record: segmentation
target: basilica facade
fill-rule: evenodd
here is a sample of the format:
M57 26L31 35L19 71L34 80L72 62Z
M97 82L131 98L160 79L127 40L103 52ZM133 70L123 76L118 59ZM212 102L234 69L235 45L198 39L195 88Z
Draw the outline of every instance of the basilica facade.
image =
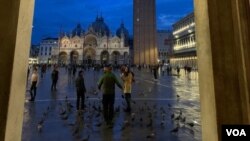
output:
M70 34L65 33L60 36L58 40L58 47L52 49L52 53L51 60L55 63L68 65L69 64L117 64L115 65L122 64L129 64L131 60L130 59L128 40L129 34L122 21L120 26L117 30L115 35L111 35L111 33L102 16L97 16L96 19L89 27L85 32L79 23L75 28Z

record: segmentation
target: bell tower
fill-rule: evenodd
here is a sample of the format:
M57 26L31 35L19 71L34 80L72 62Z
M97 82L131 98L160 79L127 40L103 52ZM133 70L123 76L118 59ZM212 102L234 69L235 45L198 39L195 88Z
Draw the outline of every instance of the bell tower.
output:
M134 0L134 4L133 11L134 15L133 19L133 23L134 47L134 64L141 65L145 64L148 65L154 65L158 63L158 54L156 44L156 7L155 0Z

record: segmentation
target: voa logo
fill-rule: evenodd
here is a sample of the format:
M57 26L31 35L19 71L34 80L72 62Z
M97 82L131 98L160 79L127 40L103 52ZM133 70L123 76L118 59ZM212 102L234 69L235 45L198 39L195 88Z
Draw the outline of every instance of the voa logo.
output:
M238 130L240 129L226 129L227 135L229 136L233 135L234 136L246 136L245 130L244 129Z

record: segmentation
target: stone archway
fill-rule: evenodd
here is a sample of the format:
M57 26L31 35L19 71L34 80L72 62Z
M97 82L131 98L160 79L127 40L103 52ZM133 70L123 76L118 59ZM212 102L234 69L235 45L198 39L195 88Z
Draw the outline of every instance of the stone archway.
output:
M120 60L120 52L116 51L113 51L111 55L112 59L112 62L114 65L118 65Z
M109 60L110 56L108 51L104 50L105 51L102 51L100 56L101 64L108 64L109 62Z
M75 65L78 64L79 60L79 53L75 50L74 50L70 52L70 63Z
M130 57L128 52L124 52L123 55L123 63L125 64L129 64L130 62Z
M94 48L92 47L87 47L89 48L85 48L83 54L84 59L84 63L86 63L90 65L91 64L95 63L96 52Z
M59 53L59 58L58 63L62 65L65 65L67 62L67 57L68 59L67 54L67 53L63 51Z

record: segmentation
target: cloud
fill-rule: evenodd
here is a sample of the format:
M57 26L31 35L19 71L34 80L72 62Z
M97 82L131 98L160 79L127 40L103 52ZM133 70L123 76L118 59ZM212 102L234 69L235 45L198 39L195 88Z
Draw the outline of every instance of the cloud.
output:
M186 15L179 14L177 15L172 15L162 14L158 16L157 19L157 28L160 29L170 29L172 28L172 24L179 20L180 19Z

